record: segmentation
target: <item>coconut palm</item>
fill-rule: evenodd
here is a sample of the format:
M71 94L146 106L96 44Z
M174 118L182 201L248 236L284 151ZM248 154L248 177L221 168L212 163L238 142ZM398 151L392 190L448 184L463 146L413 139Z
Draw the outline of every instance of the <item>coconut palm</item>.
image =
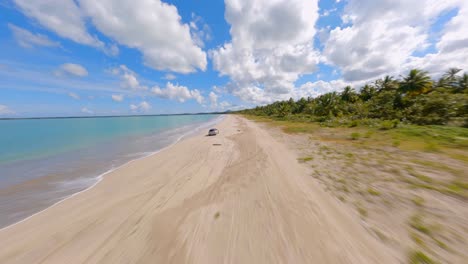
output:
M458 90L461 92L468 92L468 74L466 73L464 73L458 80Z
M398 81L394 79L394 77L387 75L382 79L378 79L380 80L375 81L375 85L379 91L397 90L398 86Z
M358 99L357 93L355 91L352 87L348 86L346 86L341 94L341 99L346 102L350 102L352 103L357 101Z
M413 95L415 95L428 92L432 87L432 81L427 72L416 69L412 69L408 75L408 76L404 77L401 83L400 84L400 91L406 94Z
M363 86L360 91L360 96L363 101L367 101L371 99L376 93L377 92L375 88L375 87L367 84Z
M462 69L454 68L450 68L442 77L439 81L438 86L441 85L445 85L445 88L451 88L457 90L458 88L458 80L457 75L461 70Z

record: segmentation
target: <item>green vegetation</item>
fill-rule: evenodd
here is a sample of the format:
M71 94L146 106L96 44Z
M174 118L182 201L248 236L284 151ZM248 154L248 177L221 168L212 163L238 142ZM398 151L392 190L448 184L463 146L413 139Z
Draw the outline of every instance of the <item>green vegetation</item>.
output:
M409 223L411 227L418 231L422 233L430 236L431 235L431 231L429 227L424 223L422 218L421 215L415 214L417 215L412 216Z
M408 262L411 264L431 264L436 263L428 256L424 253L420 251L411 251L409 255Z
M297 101L290 99L286 101L281 101L251 109L239 111L244 114L274 118L278 120L285 120L303 122L318 122L322 126L342 126L351 128L361 126L373 127L385 131L394 129L403 125L411 124L420 125L447 125L468 127L468 89L467 84L464 80L468 79L468 73L458 76L460 69L451 69L437 81L433 81L426 72L415 69L412 69L408 75L399 80L389 76L364 86L358 91L348 86L339 93L335 92L327 93L315 98L302 98ZM412 135L429 133L431 137L433 130L444 130L437 126L432 127L431 132L412 126L400 131ZM303 127L291 127L291 132L302 132ZM466 144L467 131L464 131L464 143ZM445 134L435 136L440 137L444 140ZM443 133L451 133L450 128ZM452 140L453 136L445 140Z
M307 162L313 160L313 157L309 156L305 157L298 158L299 163L300 162Z
M412 202L417 206L420 207L424 206L424 202L425 202L424 198L423 198L419 196L416 196L412 198Z
M351 133L351 138L352 140L356 140L359 139L360 135L360 134L356 132L352 132L354 133Z
M379 196L381 193L375 189L371 187L370 186L367 190L367 192L371 195L375 196Z
M356 208L358 211L360 215L360 216L364 218L368 216L368 212L366 208L365 209L359 201L357 204L356 202Z

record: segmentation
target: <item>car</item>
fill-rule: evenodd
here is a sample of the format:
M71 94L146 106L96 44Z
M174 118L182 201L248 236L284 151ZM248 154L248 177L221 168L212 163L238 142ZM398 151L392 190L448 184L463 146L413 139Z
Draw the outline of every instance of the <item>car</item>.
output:
M213 128L209 130L208 135L209 136L214 136L218 134L219 134L219 130L215 128Z

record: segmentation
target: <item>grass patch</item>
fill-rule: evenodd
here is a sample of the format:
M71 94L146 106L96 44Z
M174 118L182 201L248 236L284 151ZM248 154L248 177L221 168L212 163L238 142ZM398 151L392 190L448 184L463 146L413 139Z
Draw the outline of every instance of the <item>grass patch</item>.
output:
M381 194L380 192L375 189L371 187L370 186L367 190L367 192L371 195L376 196L380 196Z
M427 160L413 159L411 162L428 167L432 167L431 168L440 170L448 172L455 175L462 176L465 174L461 171L454 169L443 164L439 162L435 162Z
M361 136L360 133L356 132L352 132L350 136L351 140L358 140L360 137Z
M388 239L382 232L374 228L372 228L372 230L377 236L381 241L387 241Z
M364 208L359 202L356 206L357 210L360 215L360 216L364 218L368 216L368 212L366 208Z
M429 227L425 224L421 216L419 215L415 215L410 218L410 222L409 223L411 227L418 231L422 233L430 236L431 235L431 231Z
M301 162L305 162L312 161L313 159L313 157L309 156L304 157L298 158L298 161Z
M434 264L437 263L433 260L431 258L421 251L417 250L414 250L410 252L408 258L408 262L411 264Z
M415 196L412 198L412 202L417 206L420 207L424 206L425 201L424 198L423 198L419 196Z
M468 149L468 129L462 127L440 126L433 125L427 126L406 125L389 131L394 137L402 141L422 142L426 144L419 145L415 144L411 145L407 143L405 147L414 148L414 150L441 151L441 146Z
M371 138L374 133L372 130L369 130L365 132L363 136L365 138Z
M446 186L445 193L446 193L459 196L466 198L468 198L468 183L457 180L453 181Z
M445 250L448 250L449 249L447 245L447 244L442 241L438 239L433 237L433 239L439 247Z
M410 236L413 241L414 242L418 245L422 247L426 247L425 243L422 238L418 233L414 232L410 232Z

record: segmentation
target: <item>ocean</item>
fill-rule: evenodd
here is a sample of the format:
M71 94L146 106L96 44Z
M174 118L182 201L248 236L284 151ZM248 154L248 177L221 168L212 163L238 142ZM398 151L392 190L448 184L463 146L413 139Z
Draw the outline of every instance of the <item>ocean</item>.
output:
M0 228L10 225L44 209L73 194L84 190L95 184L102 179L102 175L130 161L147 156L175 143L185 136L195 133L201 129L206 129L220 121L221 115L170 115L168 116L140 116L118 117L30 119L0 120Z

